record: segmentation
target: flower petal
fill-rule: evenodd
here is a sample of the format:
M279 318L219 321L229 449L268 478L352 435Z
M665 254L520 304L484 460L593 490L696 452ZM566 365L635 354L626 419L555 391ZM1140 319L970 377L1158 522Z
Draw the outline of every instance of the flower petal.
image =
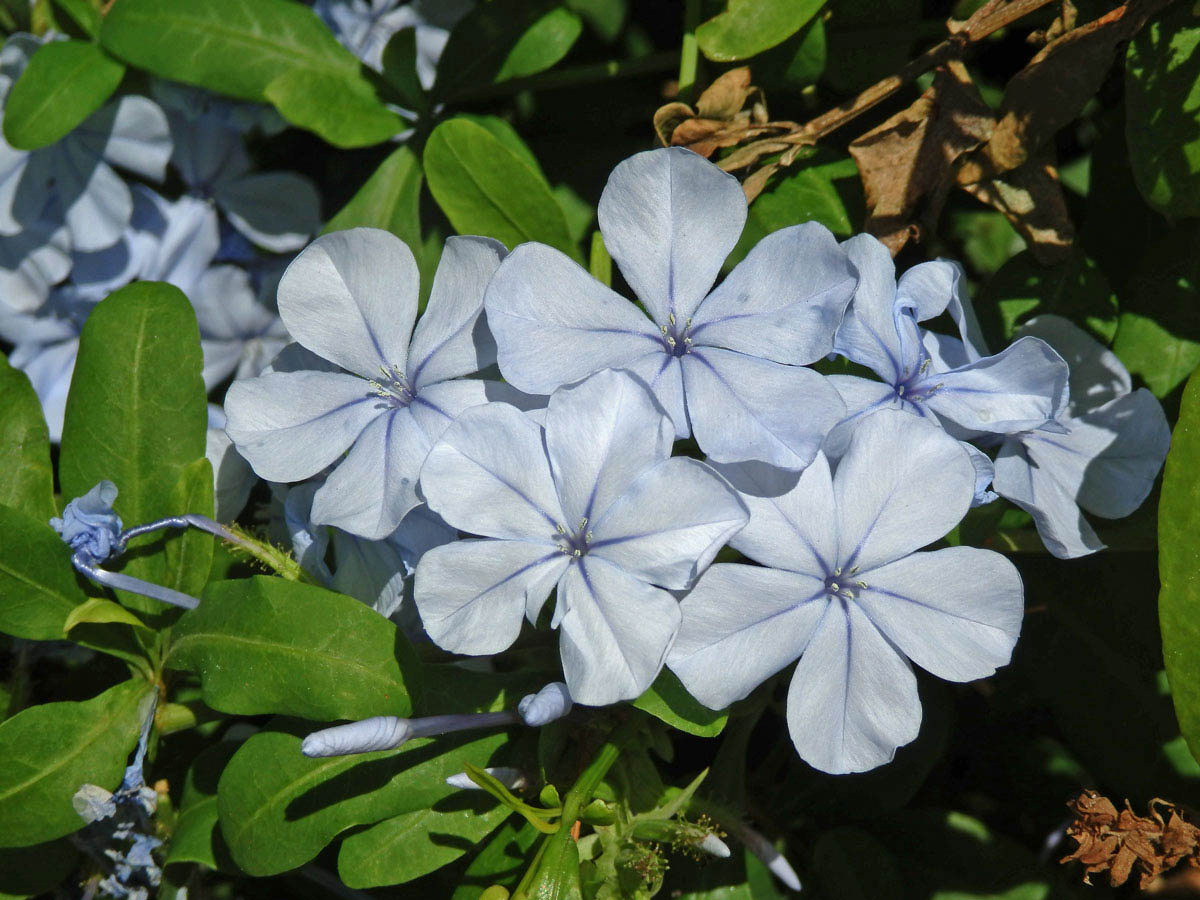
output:
M378 416L359 436L345 458L337 466L314 497L311 519L314 523L330 525L371 540L382 539L395 530L404 516L421 501L416 488L420 472L430 446L429 440L407 409L395 409Z
M691 427L686 408L680 359L668 354L655 350L620 367L641 379L650 389L675 426L675 439L688 438L691 434Z
M53 150L59 158L54 170L57 177L56 189L63 205L65 221L71 232L73 247L76 251L91 252L110 247L118 241L130 221L133 205L130 189L111 167L97 157L90 154L78 141L64 141Z
M548 394L562 384L572 383L604 368L619 367L652 351L665 351L659 331L633 304L600 283L561 252L540 244L522 244L506 257L488 286L485 301L488 325L496 340L498 365L506 380L526 392Z
M730 545L749 558L764 565L821 578L826 577L838 565L838 548L832 478L828 459L819 452L811 464L799 474L757 462L714 464L714 468L736 489L750 512L749 524L730 539Z
M64 228L45 223L38 223L14 235L4 235L0 242L0 314L6 311L33 312L49 295L51 287L65 278L72 268L69 236Z
M968 431L1005 434L1036 428L1066 410L1068 369L1064 361L1042 340L1027 337L1018 340L1000 353L948 372L930 372L915 390L933 389L926 402L933 411L950 422Z
M777 230L761 240L696 310L691 335L697 345L721 347L791 365L809 364L832 352L834 337L858 280L854 268L830 231L818 223L811 222Z
M282 253L298 250L321 228L320 198L311 180L293 172L262 172L221 179L214 185L214 198L227 215L231 224L257 245L271 252Z
M270 373L253 379L237 381L230 386L225 404L228 421L226 430L240 452L259 476L270 481L287 482L301 481L314 475L339 457L380 413L381 399L370 394L368 385L352 375L313 372Z
M888 248L872 235L860 234L849 239L842 245L850 261L859 273L859 280L834 339L834 351L856 363L868 367L893 384L899 380L905 365L894 314L896 285L895 268Z
M939 428L901 411L881 410L861 418L834 476L834 494L837 508L841 566L847 570L856 566L864 572L907 555L948 533L965 515L975 494L976 471L961 444Z
M958 263L947 259L936 259L913 266L901 275L896 285L896 304L912 309L918 322L934 318L944 312L954 299L965 291L966 281L965 272Z
M640 474L671 455L675 427L644 384L625 372L604 369L575 386L558 390L550 397L545 423L545 444L568 528L586 518L594 523Z
M836 459L845 453L854 430L862 417L879 409L893 409L904 410L924 418L927 414L919 405L903 402L896 392L896 388L891 384L851 375L831 375L826 377L837 391L846 406L846 415L827 435L823 445L825 452Z
M1030 320L1017 331L1019 335L1039 338L1049 344L1067 363L1070 369L1070 415L1079 416L1131 391L1132 387L1129 372L1114 353L1070 321L1060 316L1048 314Z
M638 578L675 590L689 587L726 542L748 522L748 511L735 492L705 463L686 457L666 459L644 472L589 526L594 533L589 556L598 556L622 568Z
M1014 565L1000 553L968 547L951 547L931 552L917 553L869 572L868 588L855 590L858 604L887 638L916 664L942 679L961 682L987 677L1009 661L1020 632L1024 609L1022 580Z
M560 649L565 677L572 699L584 705L600 706L638 697L650 686L662 667L680 623L679 603L667 592L647 584L603 560L588 558L569 567L559 587L567 610L560 623Z
M151 181L162 182L172 151L172 142L167 118L161 107L150 99L139 95L127 95L104 107L79 126L76 135L95 148L108 163L123 168Z
M811 462L828 431L845 416L845 408L835 389L825 378L809 368L784 365L722 349L706 347L687 354L682 360L686 400L695 438L707 455L719 462L758 460L785 468L800 469Z
M419 277L413 254L400 238L379 229L356 228L320 236L289 265L278 285L278 303L281 317L294 339L312 352L368 379L379 378L381 368L405 365L410 335L417 308Z
M434 279L428 304L414 331L408 363L408 379L418 389L426 385L476 372L495 363L495 344L482 314L485 289L507 251L500 242L485 237L453 236L446 240Z
M429 506L449 524L466 532L498 538L511 538L541 542L557 551L557 529L564 521L543 443L542 428L513 406L504 403L491 403L466 410L450 425L430 451L421 473L421 489Z
M719 710L746 696L756 687L800 656L827 605L824 581L811 576L748 565L722 563L709 568L681 603L682 624L666 663L690 692L704 705Z
M605 244L624 277L657 323L666 324L671 313L681 322L692 315L712 285L724 261L737 242L747 217L746 199L737 180L703 158L687 150L674 147L641 152L623 161L613 171L599 201L598 220Z
M801 757L812 766L831 775L866 771L891 761L898 747L917 738L922 715L915 677L908 662L884 638L861 610L853 604L830 603L794 672L788 692L787 719L792 740Z
M505 403L524 411L542 407L546 399L524 394L505 382L481 379L463 378L430 384L419 390L409 409L431 443L436 441L450 424L466 409L492 402Z
M1105 546L1085 518L1074 497L1052 474L1032 462L1023 443L1011 438L1003 444L996 458L993 486L997 493L1014 503L1032 516L1039 535L1050 554L1061 559L1073 559L1103 550Z
M518 541L500 540L464 540L433 548L422 556L415 573L414 599L425 629L433 641L449 652L477 655L495 654L508 648L519 635L526 605L544 600L568 564L568 558L555 548Z

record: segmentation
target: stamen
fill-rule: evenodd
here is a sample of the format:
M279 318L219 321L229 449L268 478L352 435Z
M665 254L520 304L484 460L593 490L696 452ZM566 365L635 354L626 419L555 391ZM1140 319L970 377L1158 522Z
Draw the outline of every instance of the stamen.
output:
M666 340L668 344L671 348L675 347L677 343L675 337L667 336Z
M837 582L831 582L828 589L834 593L839 593L841 589Z
M560 522L556 526L558 532L563 535L568 534L565 528Z
M863 581L857 581L856 583L858 587L863 588L861 589L866 589L869 587L868 584Z
M669 333L668 327L665 325L661 325L660 328L661 333L666 337Z
M838 568L835 568L833 573L835 577L840 576L841 576L842 572L842 568L840 567L836 567Z
M670 313L668 317L669 322L673 327L676 323L676 318L674 313Z
M852 576L858 573L860 567L858 565L854 565L847 573Z
M926 358L921 365L919 369L919 374L924 375L931 363L931 358Z

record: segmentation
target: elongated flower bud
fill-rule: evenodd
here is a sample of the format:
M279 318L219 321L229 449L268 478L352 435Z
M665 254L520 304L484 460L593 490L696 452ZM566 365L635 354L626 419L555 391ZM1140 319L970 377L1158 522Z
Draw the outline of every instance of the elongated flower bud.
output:
M541 727L567 715L572 709L573 703L565 683L561 682L551 682L536 693L525 696L518 704L518 713L525 725L532 727Z
M413 736L410 720L391 716L378 716L310 733L301 743L301 751L306 757L315 758L328 757L394 749L400 746Z
M500 766L502 767L488 767L483 770L495 778L510 790L519 790L525 787L528 782L524 772L517 768ZM447 785L458 789L475 790L482 789L463 772L448 777L445 781Z

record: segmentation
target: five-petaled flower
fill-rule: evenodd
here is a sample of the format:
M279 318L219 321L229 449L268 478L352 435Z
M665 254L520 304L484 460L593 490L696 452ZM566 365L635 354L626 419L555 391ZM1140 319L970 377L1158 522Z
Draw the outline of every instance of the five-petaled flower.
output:
M669 591L689 588L723 544L747 522L747 511L735 492L702 461L670 456L675 428L643 383L628 373L608 370L551 395L543 427L511 405L496 403L465 411L432 448L420 476L428 505L456 528L482 537L433 548L422 557L416 570L414 598L428 634L441 647L456 653L493 654L510 646L521 629L522 613L535 623L551 589L558 588L551 626L561 628L561 657L571 698L589 706L638 697L657 677L680 623L679 603Z

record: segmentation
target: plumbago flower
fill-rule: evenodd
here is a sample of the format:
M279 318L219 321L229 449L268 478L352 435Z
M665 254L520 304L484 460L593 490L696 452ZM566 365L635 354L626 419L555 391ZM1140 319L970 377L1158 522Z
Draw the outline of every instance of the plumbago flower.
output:
M383 68L382 54L393 34L405 28L415 28L417 54L416 67L422 86L428 89L433 83L437 63L449 36L449 31L469 10L473 4L470 0L415 0L405 3L400 0L316 0L312 8L329 27L341 43L370 68L381 72Z
M271 372L254 379L235 381L226 396L227 433L260 478L287 483L302 481L337 463L313 499L311 520L375 540L392 533L406 514L420 502L416 480L428 449L460 411L498 397L517 399L518 393L497 382L461 378L492 364L495 351L481 319L483 290L505 251L500 243L486 238L452 237L446 242L425 314L413 330L418 301L418 272L412 252L400 239L382 230L362 228L328 234L311 243L289 266L278 286L279 312L289 332L300 345L320 358L319 369Z
M730 544L763 566L718 563L709 569L682 602L682 626L667 662L691 693L705 705L722 709L798 658L786 704L789 731L802 759L831 774L864 771L890 761L896 749L917 737L922 712L910 660L938 677L960 682L985 677L1009 660L1024 612L1022 584L1014 565L998 553L966 547L914 553L954 528L969 508L974 491L975 471L963 446L936 427L899 411L884 410L862 417L834 474L823 452L789 489L779 473L750 463L717 467L742 493L751 513L749 524Z
M733 490L704 463L688 458L670 458L675 428L642 382L628 373L608 370L550 396L544 428L511 405L495 403L465 411L430 451L420 476L426 503L450 525L482 538L455 542L427 551L416 567L414 598L429 637L448 651L475 655L496 654L512 644L521 629L522 612L533 624L552 589L558 588L551 626L561 628L560 652L570 696L582 704L602 705L640 696L658 674L680 624L679 605L669 590L687 590L724 543L747 522L747 511Z
M535 242L517 247L502 264L487 291L486 306L504 378L522 390L544 394L607 367L627 368L648 384L673 421L677 438L693 435L710 458L725 462L759 460L793 470L809 464L829 429L845 416L844 405L827 379L802 366L826 355L855 285L855 271L831 234L816 222L782 229L764 238L715 290L709 292L724 260L737 241L746 218L745 198L738 181L690 151L671 147L637 154L614 169L600 200L598 216L606 246L651 317L591 277L561 252Z
M112 168L118 166L150 180L162 181L172 146L165 116L154 102L141 96L125 96L104 106L56 144L32 151L16 150L0 138L0 247L0 264L3 268L4 303L16 311L29 311L45 299L49 287L66 275L70 268L69 251L89 252L107 248L119 240L134 210L130 188ZM28 34L12 35L0 51L0 90L5 96L41 42Z
M1066 402L1068 367L1048 344L1031 336L1018 340L1001 353L986 357L966 351L967 343L925 331L917 324L949 310L966 336L974 330L960 266L945 259L914 265L897 280L889 250L875 238L864 234L853 237L843 245L861 276L856 292L834 340L834 352L873 370L882 381L844 375L829 376L847 406L848 416L830 436L830 446L836 453L860 417L880 408L900 409L943 425L956 437L967 438L984 434L1006 434L1039 427L1056 416ZM966 445L980 474L980 500L992 473L989 459L973 447Z
M1104 518L1120 518L1130 514L1145 500L1167 455L1171 431L1159 401L1145 388L1131 392L1131 376L1116 356L1072 323L1056 315L1043 315L1029 321L1018 333L1039 337L1057 350L1070 364L1070 406L1049 425L1010 435L1001 446L995 462L995 491L1031 514L1045 546L1057 558L1073 558L1095 552L1105 547L1083 515L1083 510Z

